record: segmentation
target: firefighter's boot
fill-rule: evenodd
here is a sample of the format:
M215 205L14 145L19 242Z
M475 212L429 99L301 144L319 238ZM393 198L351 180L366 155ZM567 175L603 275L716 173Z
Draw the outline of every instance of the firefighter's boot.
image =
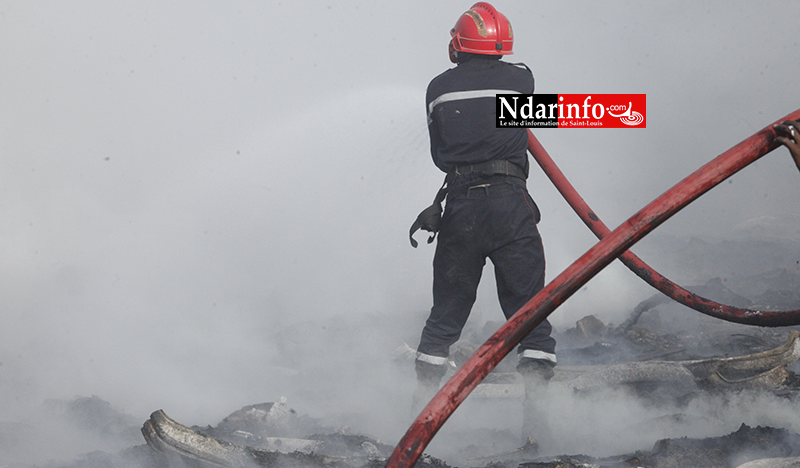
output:
M439 390L439 386L447 370L446 365L437 365L418 360L415 360L415 367L417 378L417 386L413 394L412 401L411 413L412 418L415 418Z
M547 404L547 390L549 381L554 374L552 362L543 360L527 358L521 358L516 370L522 375L525 388L525 396L523 402L523 420L521 438L522 445L532 451L538 451L539 447L549 445L550 434L545 408Z

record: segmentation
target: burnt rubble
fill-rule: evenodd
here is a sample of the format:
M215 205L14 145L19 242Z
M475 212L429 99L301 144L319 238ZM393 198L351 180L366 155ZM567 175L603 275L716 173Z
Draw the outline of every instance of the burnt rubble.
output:
M800 466L800 436L790 428L739 422L723 431L718 419L739 399L781 401L789 413L800 401L800 327L762 328L733 324L705 317L657 294L644 299L617 325L603 322L598 316L587 314L568 329L557 332L559 362L550 388L580 401L601 402L610 388L636 404L665 409L658 416L632 422L634 431L651 432L663 425L685 430L680 437L659 437L616 455L590 449L588 454L550 454L545 443L538 451L534 444L522 444L514 430L473 429L446 440L461 457L443 460L424 455L417 467L567 468L678 467L774 468ZM244 406L213 426L185 427L159 409L144 423L115 409L98 397L46 402L44 409L97 438L114 442L117 452L91 451L67 464L50 463L46 468L148 468L224 466L382 468L393 449L392 443L322 422L292 409L286 399ZM690 289L720 302L765 310L800 309L800 265L796 244L791 244L790 255L781 243L758 243L758 260L777 267L760 269L751 274L739 264L729 265L733 273L716 276L731 259L730 250L741 250L743 243L712 244L695 239L666 246L681 265L706 278ZM524 392L512 356L500 363L467 401L506 401L515 406ZM452 351L453 367L460 365L500 324L489 323L467 330ZM0 422L0 453L28 435L35 436L35 422L4 422ZM405 344L392 357L400 368L408 367L414 351ZM717 412L694 411L696 402L714 401ZM710 432L687 430L697 427L718 429ZM705 257L719 269L711 269L701 260ZM742 260L750 266L755 257Z
M604 388L624 388L633 397L657 405L668 400L679 408L685 407L693 397L721 398L743 392L765 393L795 401L800 390L800 379L788 369L800 356L800 333L796 330L758 330L756 334L724 333L717 322L710 322L703 332L724 350L746 349L755 352L737 356L704 356L710 349L707 344L695 346L659 329L655 331L626 324L624 329L605 325L594 317L586 317L565 335L573 335L575 343L600 338L588 349L620 348L627 354L664 358L674 355L693 358L679 361L657 360L633 361L619 364L585 365L577 358L569 365L558 366L554 385L581 398ZM154 412L143 428L146 441L168 462L176 457L199 466L218 466L379 467L384 465L393 447L368 437L327 431L312 419L298 415L281 399L274 403L247 406L231 414L215 427L187 428L172 420L161 411ZM482 453L482 449L470 443L461 450L468 458L457 465L505 468L638 467L656 468L733 467L759 459L762 467L792 466L794 457L800 457L800 436L786 429L743 425L737 431L718 437L661 439L650 449L604 458L587 455L542 456L536 449L525 446L515 450L493 454ZM521 392L519 379L513 373L497 371L475 390L475 399L513 398ZM646 424L652 426L662 422L691 424L696 416L676 413ZM426 456L417 465L447 467L445 462ZM574 348L582 351L574 356L592 355L584 348Z
M634 453L605 458L596 458L584 455L564 456L552 461L528 462L512 465L522 468L620 468L643 467L674 468L726 468L730 467L745 468L777 468L794 466L800 453L800 435L781 429L766 427L757 427L753 428L743 424L737 431L724 436L699 439L680 438L658 440L651 451L638 451ZM754 461L764 461L771 460L765 464L756 465ZM509 466L500 463L492 466L497 468Z
M104 468L241 467L336 467L379 468L383 466L393 447L365 436L340 433L315 434L302 439L257 435L244 429L263 432L257 421L264 421L263 414L251 410L285 406L285 400L274 403L267 403L241 408L215 427L189 428L169 419L162 411L155 412L144 426L155 425L161 433L170 433L174 438L144 435L149 445L132 446L115 454L92 452L67 465L48 465L64 468ZM465 466L482 466L494 468L626 468L634 467L653 468L735 468L772 468L796 466L800 457L800 435L784 429L768 427L750 427L743 424L738 430L725 436L704 438L675 438L658 440L651 449L608 457L595 457L588 455L566 455L536 458L535 454L525 452L524 448L505 454L498 454ZM317 425L314 421L291 411L291 416L279 425L267 424L267 433L280 434L282 425L290 434L293 429ZM448 463L426 455L415 465L420 468L449 468ZM238 445L225 440L248 440L253 446ZM285 447L273 447L278 438L284 441ZM303 447L291 441L301 441L308 445ZM214 433L221 438L212 438L205 433Z
M252 467L309 467L378 468L384 465L393 447L370 437L322 426L319 422L289 408L284 398L275 402L250 405L236 411L215 426L187 428L172 420L161 411L155 412L142 429L148 445L137 445L116 453L91 452L68 465L51 465L66 468L107 468L126 467L141 468L247 466ZM791 466L800 456L800 435L782 428L741 426L737 431L724 436L705 438L671 438L659 440L650 449L609 457L596 457L589 455L540 456L536 451L517 450L493 455L485 453L485 447L464 447L464 453L473 456L470 460L457 466L481 466L502 468L587 467L623 468L628 467L664 468L679 467L736 467L756 459L769 464L751 465L756 468ZM55 407L82 408L83 414L76 421L90 421L89 415L112 415L108 420L115 429L110 436L117 436L129 432L130 428L119 430L129 418L109 412L109 405L95 396ZM776 385L771 384L759 390L795 400L799 380L790 372L790 377ZM798 339L795 331L784 344L770 350L748 356L786 356L785 349L794 349ZM426 455L416 466L445 468L451 465ZM741 389L699 388L693 392L713 393L722 398ZM633 386L632 394L645 399L650 393L649 388ZM674 414L671 422L691 422L692 415Z

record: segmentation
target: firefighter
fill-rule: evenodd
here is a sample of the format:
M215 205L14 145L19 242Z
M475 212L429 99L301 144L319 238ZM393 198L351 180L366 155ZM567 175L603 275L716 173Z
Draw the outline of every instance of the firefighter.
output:
M514 33L507 18L487 2L479 2L462 14L450 32L449 57L457 65L434 78L427 87L426 108L433 164L448 175L434 205L421 213L410 233L420 228L439 234L433 264L433 307L422 332L415 363L418 384L414 396L414 410L418 411L436 392L446 372L450 346L458 340L471 310L486 259L490 259L494 267L499 301L507 320L544 286L545 261L541 237L537 229L540 213L526 187L529 165L527 154L527 130L523 128L497 128L495 119L496 95L512 93L533 94L534 78L528 66L501 61L503 56L512 54ZM522 340L518 349L519 362L517 369L526 381L526 422L530 422L537 409L535 403L542 395L556 363L555 344L550 323L546 320ZM440 219L441 208L438 204L446 193L446 207Z
M787 121L774 127L778 135L775 139L788 148L797 167L800 171L800 121Z

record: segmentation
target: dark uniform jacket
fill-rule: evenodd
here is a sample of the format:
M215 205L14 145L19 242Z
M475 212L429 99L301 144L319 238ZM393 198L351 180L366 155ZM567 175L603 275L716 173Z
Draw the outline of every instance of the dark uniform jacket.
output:
M472 56L432 80L427 89L426 104L431 145L431 152L435 165L448 174L458 165L474 164L492 160L508 160L522 168L527 176L529 165L527 155L527 130L523 128L496 128L496 94L509 94L513 93L532 94L534 90L534 79L531 71L524 64L513 64L502 61L493 56Z

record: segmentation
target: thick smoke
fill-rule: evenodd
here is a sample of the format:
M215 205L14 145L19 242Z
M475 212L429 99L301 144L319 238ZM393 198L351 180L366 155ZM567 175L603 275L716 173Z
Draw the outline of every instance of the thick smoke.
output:
M368 2L177 3L149 2L122 4L87 1L63 3L5 2L0 12L0 152L0 306L0 421L24 421L41 412L44 400L98 395L141 421L159 407L184 424L214 424L235 408L284 396L301 411L345 421L394 442L409 420L403 403L413 385L413 371L390 362L391 351L406 341L413 347L430 304L431 246L410 249L406 230L418 212L429 204L442 178L430 161L423 103L427 81L450 65L445 52L449 28L469 2L417 2L390 6ZM796 21L800 5L790 1L761 4L582 2L496 3L513 22L516 38L514 59L532 67L540 93L647 93L647 130L541 130L538 136L580 192L612 228L701 164L798 106L794 78L800 75ZM724 184L659 229L665 236L730 238L786 222L777 234L797 232L796 201L800 192L800 177L782 148ZM542 230L550 279L596 242L535 167L529 185L543 213ZM554 314L552 322L563 330L588 313L616 322L651 291L620 266L612 266ZM48 450L39 442L1 462L33 462L91 451L87 445L55 442L69 431L52 431ZM471 324L500 319L491 272L487 270ZM583 423L588 433L610 421L599 414ZM581 418L567 417L559 424L564 433ZM645 239L642 249L660 251Z

